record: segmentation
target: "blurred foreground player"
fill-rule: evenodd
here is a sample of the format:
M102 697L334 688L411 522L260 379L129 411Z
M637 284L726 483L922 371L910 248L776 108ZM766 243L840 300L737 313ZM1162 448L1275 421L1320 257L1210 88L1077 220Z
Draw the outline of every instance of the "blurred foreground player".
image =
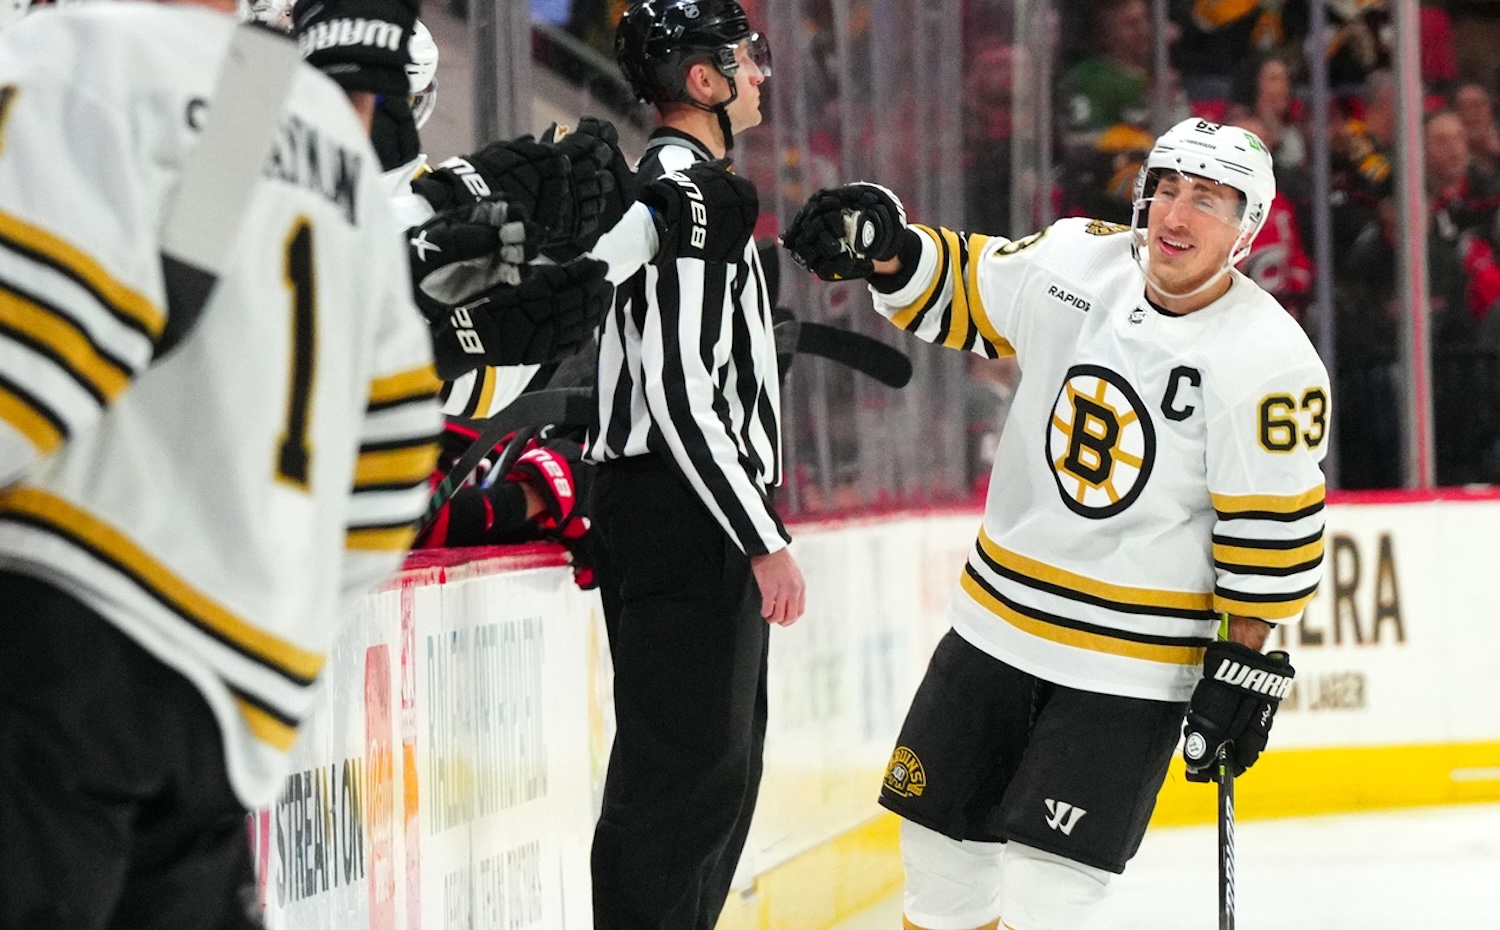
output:
M19 928L251 927L260 925L243 813L272 800L339 623L367 587L397 567L422 509L439 426L428 329L413 305L407 263L367 134L375 94L406 92L405 50L416 4L360 2L357 30L335 2L313 14L326 35L371 37L356 47L329 40L315 65L340 61L340 87L258 27L237 27L233 2L203 3L109 3L35 13L0 34L0 600L8 628L0 654L0 927ZM272 73L292 75L284 102L264 120L262 177L217 179L248 192L243 215L210 218L235 230L206 303L184 300L182 282L199 280L163 258L163 243L202 138L237 125L234 89Z
M929 930L1080 930L1098 926L1109 881L1137 851L1183 726L1189 779L1206 780L1219 747L1229 743L1229 768L1237 775L1256 760L1294 673L1285 653L1260 651L1274 623L1295 621L1318 586L1323 554L1323 458L1330 410L1327 373L1300 327L1269 295L1232 267L1247 254L1276 193L1270 157L1258 137L1242 130L1190 119L1158 138L1137 178L1132 226L1071 218L1016 241L908 225L895 195L871 183L818 192L783 236L796 259L824 279L868 277L878 311L919 338L992 358L1014 354L1024 372L998 445L980 537L961 577L949 632L939 644L907 717L884 779L880 803L902 816L906 925Z

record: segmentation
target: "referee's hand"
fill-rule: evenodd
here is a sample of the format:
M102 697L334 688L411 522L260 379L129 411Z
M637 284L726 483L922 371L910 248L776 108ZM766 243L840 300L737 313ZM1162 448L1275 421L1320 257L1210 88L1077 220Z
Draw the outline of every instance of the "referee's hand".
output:
M788 627L802 616L805 608L805 582L801 572L787 547L772 553L750 557L751 565L762 596L762 616L770 623Z

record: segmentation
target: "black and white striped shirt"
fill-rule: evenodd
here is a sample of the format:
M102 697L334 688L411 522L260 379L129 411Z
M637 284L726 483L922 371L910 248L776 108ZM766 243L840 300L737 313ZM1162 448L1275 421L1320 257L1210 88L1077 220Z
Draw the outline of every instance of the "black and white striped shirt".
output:
M615 305L602 330L597 383L597 420L585 449L586 459L597 463L655 452L670 457L720 524L748 556L781 550L791 540L771 502L770 489L780 483L780 405L777 361L764 276L753 241L733 264L682 259L665 266L648 265L618 288ZM643 181L711 157L697 141L675 129L661 128L654 133L637 171Z

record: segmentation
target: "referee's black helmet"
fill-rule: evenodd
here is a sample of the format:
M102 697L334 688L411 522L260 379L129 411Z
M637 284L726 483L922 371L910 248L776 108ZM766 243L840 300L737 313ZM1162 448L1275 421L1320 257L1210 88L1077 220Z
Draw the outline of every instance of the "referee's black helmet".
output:
M685 88L685 72L690 65L702 61L710 63L731 80L740 67L736 57L736 45L749 39L760 53L765 43L752 30L743 8L734 0L638 0L627 8L616 31L615 57L638 99L651 103L691 102ZM761 70L769 72L768 57Z

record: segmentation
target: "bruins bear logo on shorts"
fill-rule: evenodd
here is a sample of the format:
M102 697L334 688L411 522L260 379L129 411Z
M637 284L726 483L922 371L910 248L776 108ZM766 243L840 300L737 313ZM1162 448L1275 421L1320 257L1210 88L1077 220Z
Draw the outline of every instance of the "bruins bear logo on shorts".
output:
M904 746L897 746L893 753L884 778L884 788L901 797L916 797L921 795L926 786L926 776L921 762L912 750Z
M1155 431L1148 412L1136 391L1118 373L1095 365L1079 365L1070 369L1056 399L1048 429L1046 448L1050 466L1063 500L1072 511L1087 518L1102 519L1119 513L1131 505L1143 490L1151 470L1155 453Z

